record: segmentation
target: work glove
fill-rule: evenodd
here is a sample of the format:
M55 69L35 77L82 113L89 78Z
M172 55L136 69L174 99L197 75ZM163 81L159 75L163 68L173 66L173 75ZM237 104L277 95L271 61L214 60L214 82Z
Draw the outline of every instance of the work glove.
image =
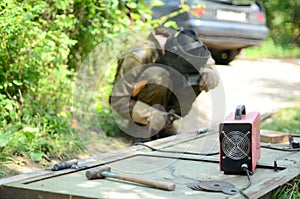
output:
M214 88L218 85L219 81L219 77L217 73L213 68L209 67L205 67L201 76L199 83L200 90L204 90L206 92Z
M173 121L180 118L181 117L177 115L172 111L168 112L162 111L154 107L140 101L137 101L133 107L131 116L134 122L140 124L148 126L152 129L156 131L160 131L160 130L172 125Z

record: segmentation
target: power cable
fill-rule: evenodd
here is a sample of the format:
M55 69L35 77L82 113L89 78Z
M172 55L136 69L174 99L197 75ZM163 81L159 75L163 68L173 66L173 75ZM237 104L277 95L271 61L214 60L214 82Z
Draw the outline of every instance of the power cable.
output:
M268 149L281 151L290 152L300 151L300 148L283 148L268 146L261 146L261 148L264 148Z
M252 174L252 172L248 170L248 166L243 166L242 164L242 170L246 172L248 182L246 186L238 191L240 192L240 193L244 198L249 199L250 197L246 194L243 192L250 187L252 183L251 179L250 174Z
M148 145L144 143L139 142L135 142L137 143L134 143L134 145L140 145L148 148L152 150L153 151L155 151L167 153L174 153L183 154L194 155L209 156L218 155L219 153L219 152L203 153L194 152L186 151L182 151L168 150L164 150L155 148Z

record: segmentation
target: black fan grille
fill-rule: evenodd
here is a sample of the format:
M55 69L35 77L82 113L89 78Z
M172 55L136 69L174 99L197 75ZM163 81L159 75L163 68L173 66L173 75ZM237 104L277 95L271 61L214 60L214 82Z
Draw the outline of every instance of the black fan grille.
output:
M240 160L248 156L250 151L251 145L250 141L247 135L250 134L250 131L246 132L248 133L243 133L239 131L232 131L228 133L222 132L224 136L222 140L222 149L225 155L229 158L235 160Z

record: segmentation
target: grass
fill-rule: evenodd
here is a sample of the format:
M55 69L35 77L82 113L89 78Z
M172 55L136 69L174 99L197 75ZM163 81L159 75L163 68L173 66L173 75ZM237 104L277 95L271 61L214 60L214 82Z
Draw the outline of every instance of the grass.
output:
M276 45L276 44L272 39L268 38L261 46L252 47L248 48L245 49L245 54L246 58L256 59L259 58L274 58L278 59L283 58L295 58L300 59L300 47L290 46L282 47L284 46Z
M263 123L261 127L264 129L269 129L284 132L294 134L300 134L300 105L297 105L297 106L285 108L276 113L272 119L272 122L264 123Z
M300 185L300 177L297 178L286 184L280 188L275 191L272 196L272 199L299 199L300 197L300 191L299 193Z
M295 105L297 106L282 109L273 116L272 115L272 119L270 122L262 123L260 128L290 133L293 134L300 134L300 105ZM281 187L273 192L272 197L274 199L295 199L300 198L300 176L297 177L297 178L286 184Z

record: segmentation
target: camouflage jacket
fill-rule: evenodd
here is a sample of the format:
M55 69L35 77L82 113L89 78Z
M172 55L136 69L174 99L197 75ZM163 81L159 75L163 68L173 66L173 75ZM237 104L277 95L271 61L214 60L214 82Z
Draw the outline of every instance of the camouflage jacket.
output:
M163 34L167 36L173 32L163 29L155 29L149 36L146 40L137 43L126 51L118 60L118 65L117 72L115 77L114 88L111 94L110 98L110 102L114 110L115 110L121 115L125 118L130 119L131 112L133 107L135 103L135 99L131 97L137 82L135 81L141 73L145 69L159 63L163 63L163 50L155 37L158 34ZM183 98L184 102L179 104L182 106L186 106L184 108L180 107L176 99L170 100L170 107L166 107L165 106L166 110L171 109L175 110L175 114L176 113L183 116L187 114L190 109L193 102L198 94L201 92L198 86L194 86L193 89L194 95L192 96L185 92L187 90L181 86L179 82L174 82L174 86L179 91L176 93L181 93L181 98Z

